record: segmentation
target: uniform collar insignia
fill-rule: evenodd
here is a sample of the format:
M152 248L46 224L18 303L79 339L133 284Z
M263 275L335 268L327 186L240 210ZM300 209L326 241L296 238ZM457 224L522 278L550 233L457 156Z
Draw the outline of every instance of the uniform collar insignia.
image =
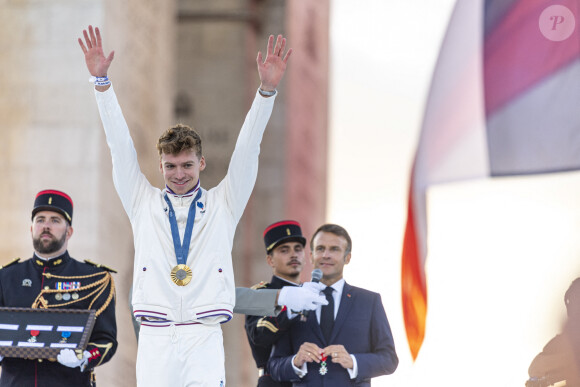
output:
M66 262L68 258L68 252L66 252L61 255L57 257L46 260L40 258L35 254L33 258L36 265L42 267L56 267L60 266Z

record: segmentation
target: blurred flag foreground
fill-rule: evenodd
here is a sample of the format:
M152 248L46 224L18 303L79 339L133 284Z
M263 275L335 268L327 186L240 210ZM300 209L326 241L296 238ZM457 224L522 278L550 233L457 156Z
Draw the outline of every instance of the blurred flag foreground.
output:
M570 171L580 169L580 33L578 29L580 0L458 0L454 8L434 73L410 180L407 221L402 255L402 303L407 337L413 359L417 357L425 335L427 306L426 278L424 268L427 252L426 191L431 185L467 179Z

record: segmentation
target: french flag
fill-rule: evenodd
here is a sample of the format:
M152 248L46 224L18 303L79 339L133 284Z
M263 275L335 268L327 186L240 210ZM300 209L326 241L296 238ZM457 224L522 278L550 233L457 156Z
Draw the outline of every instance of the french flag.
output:
M469 179L570 171L580 169L580 58L579 0L458 0L452 14L435 69L410 179L407 220L402 253L402 304L407 337L413 360L417 357L425 335L427 308L427 280L424 269L427 251L426 191L431 185Z

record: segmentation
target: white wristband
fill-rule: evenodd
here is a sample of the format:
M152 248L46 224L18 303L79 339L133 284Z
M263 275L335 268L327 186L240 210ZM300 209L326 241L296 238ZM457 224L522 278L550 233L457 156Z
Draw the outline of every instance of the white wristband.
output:
M102 77L98 77L92 76L89 78L89 82L94 84L96 86L106 86L111 84L111 83L107 76Z

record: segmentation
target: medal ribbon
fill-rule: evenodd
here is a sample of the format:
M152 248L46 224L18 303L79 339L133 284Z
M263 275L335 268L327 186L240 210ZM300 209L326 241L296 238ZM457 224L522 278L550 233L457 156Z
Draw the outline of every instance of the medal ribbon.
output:
M163 196L169 207L169 220L171 228L173 241L177 259L177 263L185 265L187 259L192 232L196 214L197 201L198 201L201 195L201 188L199 188L196 196L190 206L187 219L183 243L181 243L179 233L175 212L167 194Z
M319 371L320 375L324 375L323 376L328 372L327 364L326 361L328 357L326 354L323 354L323 356L321 360Z

